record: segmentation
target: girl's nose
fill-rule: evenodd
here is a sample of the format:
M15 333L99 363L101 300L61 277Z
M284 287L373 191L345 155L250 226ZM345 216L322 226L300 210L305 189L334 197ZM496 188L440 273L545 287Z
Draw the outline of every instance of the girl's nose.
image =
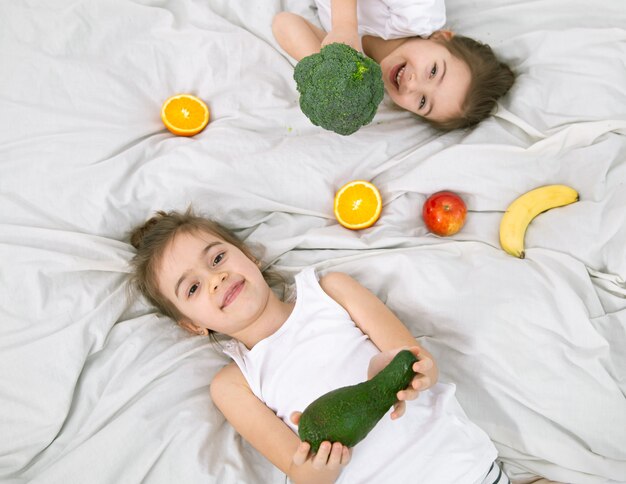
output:
M418 81L417 75L415 72L411 72L408 77L406 81L406 85L409 92L415 92L420 86L419 79Z
M216 292L219 288L222 282L223 282L228 278L228 274L225 272L221 272L214 275L213 276L210 283L210 293L212 294Z

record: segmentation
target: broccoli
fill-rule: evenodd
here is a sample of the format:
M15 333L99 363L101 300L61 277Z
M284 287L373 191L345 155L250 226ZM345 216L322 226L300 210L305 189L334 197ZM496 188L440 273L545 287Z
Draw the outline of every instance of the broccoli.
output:
M294 76L300 96L300 108L313 124L343 135L350 135L372 120L384 95L384 88L380 66L369 58L345 44L333 43L322 48L320 52L304 58L295 66Z

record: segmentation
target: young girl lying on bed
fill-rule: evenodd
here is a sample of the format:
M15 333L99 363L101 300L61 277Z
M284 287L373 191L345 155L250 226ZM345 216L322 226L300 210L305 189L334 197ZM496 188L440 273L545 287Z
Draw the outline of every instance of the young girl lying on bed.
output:
M297 483L343 482L347 483L416 482L444 484L505 483L510 482L495 462L496 450L486 434L467 418L454 396L455 385L437 383L438 371L431 355L419 346L408 330L379 299L353 279L343 273L330 273L318 279L312 267L297 274L294 299L281 300L271 290L250 250L223 227L191 213L159 212L132 233L131 241L138 251L133 261L135 286L161 311L193 334L208 335L217 332L232 337L223 350L235 360L218 372L211 384L211 395L214 402L237 431L267 458ZM412 367L417 374L410 386L397 394L398 400L388 418L383 418L365 439L350 450L339 443L324 442L316 454L311 456L309 444L300 441L295 430L301 410L320 395L338 387L356 384L378 373L402 347L408 347L420 359Z
M273 33L281 47L298 61L307 56L319 52L321 47L336 42L345 43L367 55L380 64L385 88L391 99L399 106L418 115L439 129L448 130L472 126L486 118L494 109L497 99L506 93L514 82L514 75L508 66L497 59L490 47L467 37L454 35L450 30L440 30L446 22L444 0L354 0L315 0L323 31L295 13L280 12L273 21Z

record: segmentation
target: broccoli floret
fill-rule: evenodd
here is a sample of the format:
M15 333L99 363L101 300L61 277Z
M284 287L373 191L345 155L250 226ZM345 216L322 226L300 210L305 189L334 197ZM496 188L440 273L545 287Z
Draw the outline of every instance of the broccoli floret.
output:
M296 65L294 76L300 96L300 108L313 124L343 135L350 135L372 120L384 95L384 88L380 66L372 60L345 44L333 43L322 48L320 52L304 58Z

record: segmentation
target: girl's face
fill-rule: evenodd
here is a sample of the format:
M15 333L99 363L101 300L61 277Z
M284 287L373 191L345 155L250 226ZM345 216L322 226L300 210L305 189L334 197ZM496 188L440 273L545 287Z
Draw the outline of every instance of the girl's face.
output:
M403 43L383 59L380 64L382 70L385 87L392 100L399 106L420 116L436 121L444 121L459 117L470 85L471 75L469 68L463 61L453 56L445 46L431 37L430 39L414 38Z
M251 326L261 315L267 307L271 292L257 265L236 247L211 234L202 232L178 234L165 250L158 272L158 286L161 293L171 301L186 318L180 324L191 323L199 327L210 329L237 338L241 331Z

